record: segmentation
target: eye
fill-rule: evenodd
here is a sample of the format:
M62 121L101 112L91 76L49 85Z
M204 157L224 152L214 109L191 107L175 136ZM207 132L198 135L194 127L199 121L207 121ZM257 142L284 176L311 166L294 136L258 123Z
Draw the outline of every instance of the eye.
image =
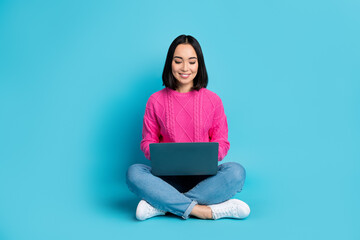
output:
M176 64L180 64L182 62L176 61L175 62Z
M195 64L197 62L188 62L191 64Z

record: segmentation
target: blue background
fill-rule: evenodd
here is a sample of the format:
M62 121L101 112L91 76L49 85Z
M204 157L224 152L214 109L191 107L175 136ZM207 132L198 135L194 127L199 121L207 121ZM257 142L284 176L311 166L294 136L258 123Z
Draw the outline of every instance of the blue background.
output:
M360 2L355 0L250 1L21 1L1 0L0 8L0 239L145 239L224 238L241 239L359 239L360 195L359 191L360 143L360 75L359 70L360 44ZM161 74L169 45L179 34L190 34L197 38L202 46L209 75L209 88L222 98L228 120L231 148L225 161L235 161L245 165L248 175L244 190L235 197L247 202L252 210L249 219L209 221L194 219L185 220L175 217L160 217L141 222L135 220L135 209L139 199L127 190L124 180L126 168L134 162L147 163L139 147L145 105L149 96L162 88Z

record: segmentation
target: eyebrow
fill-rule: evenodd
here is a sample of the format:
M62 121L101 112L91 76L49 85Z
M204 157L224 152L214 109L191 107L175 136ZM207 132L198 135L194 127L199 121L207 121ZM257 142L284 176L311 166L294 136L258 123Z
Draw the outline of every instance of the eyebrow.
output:
M183 59L183 58L178 56L174 56L174 58L178 58ZM198 59L195 57L191 57L188 59Z

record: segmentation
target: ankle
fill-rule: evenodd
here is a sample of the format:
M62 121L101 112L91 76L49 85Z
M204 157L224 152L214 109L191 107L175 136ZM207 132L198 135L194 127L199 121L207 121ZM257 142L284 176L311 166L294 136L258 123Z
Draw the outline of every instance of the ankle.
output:
M211 208L205 205L195 205L191 213L189 214L191 215L201 219L213 219L212 215L212 211Z

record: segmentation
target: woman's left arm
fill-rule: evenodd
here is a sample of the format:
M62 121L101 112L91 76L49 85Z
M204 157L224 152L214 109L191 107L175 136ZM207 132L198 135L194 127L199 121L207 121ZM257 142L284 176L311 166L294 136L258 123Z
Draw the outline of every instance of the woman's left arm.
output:
M227 153L230 147L230 144L228 140L228 127L227 120L222 102L220 98L215 108L213 123L211 128L209 131L210 142L218 142L219 144L218 160L220 161L223 160Z

